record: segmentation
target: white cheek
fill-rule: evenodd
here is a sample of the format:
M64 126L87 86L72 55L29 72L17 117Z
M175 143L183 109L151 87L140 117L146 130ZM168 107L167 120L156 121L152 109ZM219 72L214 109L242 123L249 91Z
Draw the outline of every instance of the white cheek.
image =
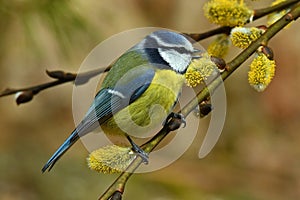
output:
M174 70L181 72L185 71L187 67L191 61L191 56L187 54L181 54L174 50L163 50L159 48L160 49L158 49L161 56Z

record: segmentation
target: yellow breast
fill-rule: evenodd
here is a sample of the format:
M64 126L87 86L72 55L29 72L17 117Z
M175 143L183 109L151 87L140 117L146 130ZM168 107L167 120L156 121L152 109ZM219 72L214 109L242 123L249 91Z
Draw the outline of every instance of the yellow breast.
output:
M145 92L137 100L132 103L127 107L116 113L114 116L101 126L102 130L107 134L116 135L124 135L122 134L137 135L143 138L143 134L155 128L159 125L161 125L167 116L172 110L175 103L182 87L184 80L183 76L173 71L169 70L157 70L151 84Z

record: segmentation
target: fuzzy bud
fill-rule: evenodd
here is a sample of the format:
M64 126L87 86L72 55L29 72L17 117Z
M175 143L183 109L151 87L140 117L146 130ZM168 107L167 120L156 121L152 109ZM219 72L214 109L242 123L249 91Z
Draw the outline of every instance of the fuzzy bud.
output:
M121 172L126 170L126 169L136 156L132 151L130 147L122 147L115 145L109 145L111 146L106 146L98 149L92 152L87 159L88 164L89 168L98 172L111 174L112 173L116 173Z
M245 27L236 27L231 30L230 38L231 40L233 45L240 48L247 48L252 42L256 40L263 34L264 30L259 28L253 27L249 28Z
M186 84L191 87L195 87L200 84L205 82L208 78L209 77L215 72L217 68L215 64L215 63L212 62L209 55L207 54L203 54L203 55L201 58L197 59L193 59L188 68L186 74L185 72Z
M213 56L222 58L227 54L231 43L228 35L226 34L219 34L214 41L209 45L207 50L209 54Z
M244 25L247 21L251 21L254 12L245 5L243 0L209 0L204 6L204 13L207 18L213 23L223 26L228 26L232 27L236 26L240 26Z
M263 53L259 52L254 56L256 56L252 62L250 66L250 70L248 73L248 79L249 83L253 88L259 92L261 92L265 90L272 80L275 74L275 61L273 60L268 59L268 57Z

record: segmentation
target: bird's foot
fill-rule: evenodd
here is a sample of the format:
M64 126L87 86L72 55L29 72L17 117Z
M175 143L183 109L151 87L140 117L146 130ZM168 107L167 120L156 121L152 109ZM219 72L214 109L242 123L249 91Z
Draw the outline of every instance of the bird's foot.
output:
M127 136L128 141L129 141L132 146L132 151L136 153L136 154L142 158L143 162L143 163L148 164L149 158L148 153L147 153L142 149L135 143L134 142L130 137L131 136Z
M171 120L169 119L175 118L180 120L181 122L182 125L183 123L183 128L186 127L186 120L183 114L179 113L177 113L171 112L168 116L163 124L164 126Z

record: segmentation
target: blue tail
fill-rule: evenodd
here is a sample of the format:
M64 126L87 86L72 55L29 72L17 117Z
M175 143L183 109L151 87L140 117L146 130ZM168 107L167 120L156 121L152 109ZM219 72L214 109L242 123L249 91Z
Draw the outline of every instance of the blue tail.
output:
M76 128L72 133L59 148L52 156L44 166L42 169L42 172L44 172L48 169L49 172L51 169L54 165L67 150L79 139L79 136L76 130Z

